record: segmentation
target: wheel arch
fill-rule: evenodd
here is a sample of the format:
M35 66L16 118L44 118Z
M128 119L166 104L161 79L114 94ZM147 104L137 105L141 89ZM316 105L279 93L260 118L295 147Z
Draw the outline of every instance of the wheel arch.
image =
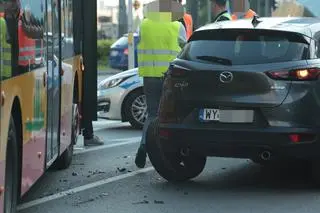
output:
M21 193L21 188L22 168L22 164L23 138L22 119L22 110L20 101L19 97L16 96L13 101L12 107L11 110L11 114L13 118L15 125L17 136L17 143L18 168L18 184L19 182L18 189L18 194L20 197Z
M132 93L140 91L143 92L143 87L141 86L139 87L138 87L129 92L125 97L122 103L121 108L121 118L122 122L127 122L128 120L128 118L125 112L125 105L128 99Z

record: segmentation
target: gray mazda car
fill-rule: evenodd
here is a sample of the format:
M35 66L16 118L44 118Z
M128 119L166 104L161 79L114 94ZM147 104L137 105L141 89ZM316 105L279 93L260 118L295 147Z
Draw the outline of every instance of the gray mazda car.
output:
M207 157L211 156L252 159L255 163L266 164L273 162L291 162L302 161L311 162L315 172L315 177L319 174L320 140L320 83L319 79L320 67L320 19L314 18L261 18L255 17L249 20L227 21L207 25L197 30L192 36L180 54L170 65L165 77L158 118L153 121L148 136L147 148L151 162L160 175L170 181L184 181L198 176L205 167Z

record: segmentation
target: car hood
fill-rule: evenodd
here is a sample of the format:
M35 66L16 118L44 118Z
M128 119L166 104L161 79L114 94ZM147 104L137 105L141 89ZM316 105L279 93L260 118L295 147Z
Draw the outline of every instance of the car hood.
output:
M106 78L100 82L98 86L101 84L103 84L108 81L110 81L114 79L122 78L131 76L138 75L138 68L133 68L135 69L131 69L111 76Z

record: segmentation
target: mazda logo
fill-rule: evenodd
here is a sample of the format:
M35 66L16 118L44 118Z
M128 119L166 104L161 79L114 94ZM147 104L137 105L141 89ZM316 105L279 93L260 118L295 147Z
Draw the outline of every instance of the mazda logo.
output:
M228 83L232 82L233 78L233 74L230 72L224 71L226 72L222 72L219 77L220 81L220 82L224 83Z

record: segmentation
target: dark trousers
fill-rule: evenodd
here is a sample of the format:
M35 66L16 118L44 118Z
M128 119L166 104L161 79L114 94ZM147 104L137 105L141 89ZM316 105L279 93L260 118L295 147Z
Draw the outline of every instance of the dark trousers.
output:
M146 96L147 108L148 116L144 124L143 131L142 139L140 145L145 145L146 143L146 135L148 128L150 124L158 115L158 110L161 96L162 92L163 78L144 77L143 79L144 83L144 93Z
M83 134L84 139L92 139L93 137L93 128L92 121L84 121L83 124L83 129L84 127Z

